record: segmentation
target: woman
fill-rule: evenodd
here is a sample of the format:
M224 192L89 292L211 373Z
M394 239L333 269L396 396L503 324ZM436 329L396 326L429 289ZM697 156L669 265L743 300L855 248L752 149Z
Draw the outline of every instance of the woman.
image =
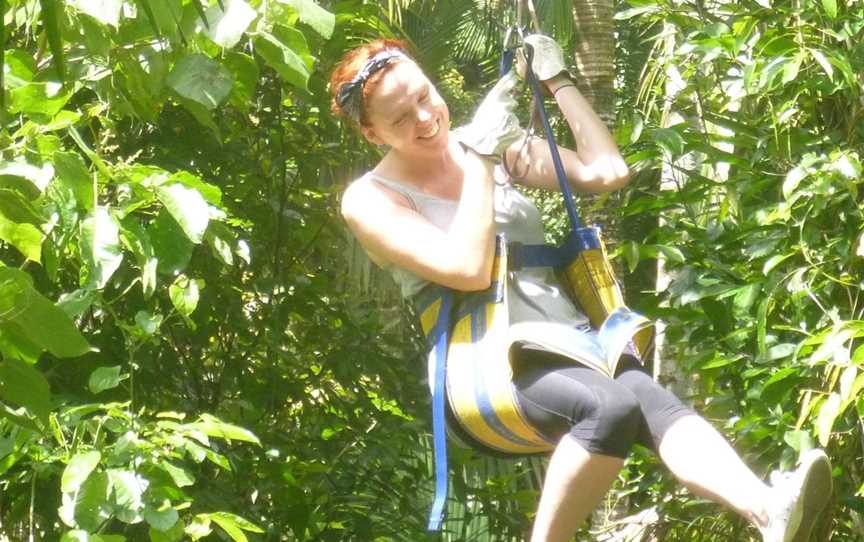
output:
M473 121L455 137L445 102L400 41L378 40L348 52L334 71L330 81L334 113L352 121L369 142L390 148L373 170L351 183L343 195L342 215L373 261L392 272L405 295L411 297L431 282L461 291L483 290L490 285L496 231L526 242L542 243L542 227L538 210L515 189L505 170L520 171L519 182L526 186L558 190L547 143L533 138L524 147L507 98L512 83L500 82ZM747 468L724 438L709 424L652 380L631 357L623 361L614 381L559 355L529 345L515 353L513 386L525 417L536 429L557 442L550 461L531 537L532 542L569 540L614 481L633 442L653 448L676 477L694 493L730 507L757 526L767 542L807 541L815 519L831 491L831 474L827 457L819 450L805 454L797 471L775 477L773 487L763 483ZM533 69L558 105L575 137L577 150L560 148L568 181L575 190L599 193L618 189L628 184L628 168L607 129L566 75L560 48L548 37L536 35L525 39L534 46ZM588 320L560 292L554 275L546 270L512 275L511 318L517 321L541 321L553 326L567 324L573 333L590 333L583 324ZM499 159L510 168L493 165Z

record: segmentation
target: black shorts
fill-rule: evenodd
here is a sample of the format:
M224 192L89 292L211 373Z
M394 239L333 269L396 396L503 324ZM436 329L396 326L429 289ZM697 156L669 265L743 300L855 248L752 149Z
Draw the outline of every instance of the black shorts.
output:
M635 442L655 451L668 428L678 419L695 413L675 396L654 381L637 359L625 353L619 363L618 373L614 380L573 360L548 351L531 348L514 349L511 360L514 372L513 385L519 405L528 422L545 437L555 443L567 433L590 453L625 458ZM461 440L482 452L498 456L508 456L486 447L472 439L458 424L448 405L447 414L449 428Z
M589 452L625 458L634 443L641 444L655 451L668 428L678 419L696 413L670 392L655 382L637 359L625 353L619 363L618 372L614 380L592 369L551 352L529 348L515 350L513 359L514 375L513 383L520 406L529 423L547 437L556 441L567 433Z

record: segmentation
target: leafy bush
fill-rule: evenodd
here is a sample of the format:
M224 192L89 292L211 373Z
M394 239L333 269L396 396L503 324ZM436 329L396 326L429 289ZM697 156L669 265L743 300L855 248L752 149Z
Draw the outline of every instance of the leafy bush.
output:
M625 211L630 214L653 213L661 223L641 241L618 249L632 267L641 259L665 256L668 284L647 309L666 322L666 355L695 377L695 401L707 415L720 421L750 462L760 469L792 466L799 453L815 445L826 447L835 464L836 501L820 528L820 539L859 539L864 477L859 469L864 408L862 363L861 250L859 246L864 224L859 193L864 135L862 91L864 8L857 1L842 5L829 0L818 3L764 1L702 5L636 2L618 17L643 24L655 34L653 55L643 77L642 112L622 132L630 137L629 158L638 167L651 167L663 173L661 191L635 187ZM672 518L689 513L673 500L662 504ZM691 540L716 540L725 535L707 533Z

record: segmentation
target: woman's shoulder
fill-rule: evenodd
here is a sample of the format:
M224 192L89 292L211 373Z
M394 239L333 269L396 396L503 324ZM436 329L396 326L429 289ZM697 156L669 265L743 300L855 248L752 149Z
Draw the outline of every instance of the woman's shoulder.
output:
M341 209L343 216L356 216L365 212L381 212L387 204L392 204L411 208L410 201L403 195L377 181L374 171L368 171L348 183L343 193L341 200Z

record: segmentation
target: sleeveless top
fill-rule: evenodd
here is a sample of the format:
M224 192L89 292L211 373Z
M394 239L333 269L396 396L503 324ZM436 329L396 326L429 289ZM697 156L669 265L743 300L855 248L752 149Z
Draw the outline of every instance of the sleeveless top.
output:
M546 341L555 335L560 341L572 344L574 331L581 334L590 329L588 318L578 309L563 290L553 270L545 267L536 267L508 271L508 305L511 323L544 323ZM504 234L508 240L529 244L541 244L545 242L541 215L536 206L515 188L502 168L495 166L494 211L496 233ZM448 231L460 202L424 193L409 185L368 171L366 176L404 196L409 202L412 208L442 230ZM424 288L429 282L407 270L391 265L387 268L401 288L403 297L410 298Z

